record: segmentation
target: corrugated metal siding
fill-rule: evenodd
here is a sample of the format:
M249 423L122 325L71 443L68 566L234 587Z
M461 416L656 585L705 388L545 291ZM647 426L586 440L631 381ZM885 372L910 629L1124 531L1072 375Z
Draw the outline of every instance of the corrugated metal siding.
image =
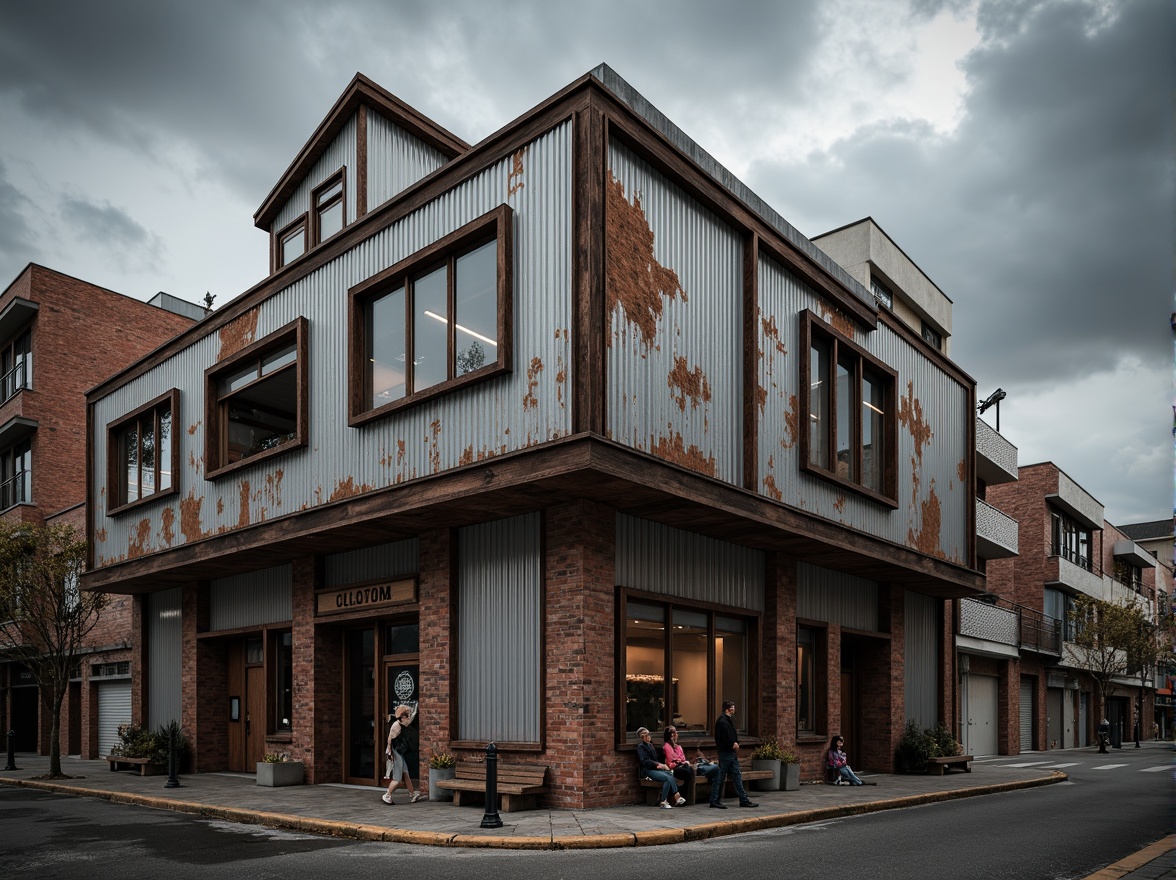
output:
M398 577L416 574L419 569L419 540L414 538L326 556L324 562L324 578L326 587L337 587L384 578Z
M539 742L540 680L542 661L542 568L540 515L535 513L461 529L458 533L458 637L460 646L458 675L459 739L513 742Z
M616 521L616 577L618 585L649 592L762 612L764 602L765 555L759 551L618 513Z
M830 311L808 286L774 261L764 257L759 265L760 313L758 322L760 359L759 384L764 402L758 442L758 492L763 495L899 544L917 548L956 563L967 564L969 492L959 476L968 456L968 439L975 423L968 401L968 391L893 330L881 323L873 333L854 332L854 341L898 373L897 395L912 415L898 425L897 490L898 511L893 510L801 472L799 432L808 428L799 424L799 313L806 308L820 316ZM929 440L917 447L909 423L919 415L932 432ZM924 535L934 524L938 513L939 531Z
M938 679L940 659L940 628L943 617L943 601L906 590L904 600L904 672L906 720L914 720L923 728L934 727L940 720L937 706L938 698Z
M215 631L291 621L292 617L292 570L290 564L209 581L210 631Z
M344 165L347 169L345 187L345 223L350 224L356 221L357 129L357 120L354 114L326 150L278 213L271 227L271 231L279 230L311 208L311 192Z
M867 631L879 631L878 590L877 583L836 571L798 561L797 566L797 617L837 624L844 627Z
M368 209L372 209L386 201L435 170L448 160L444 154L413 136L369 107L367 111Z
M257 308L256 340L302 316L309 320L310 437L308 447L211 482L204 481L203 371L217 362L221 342L216 334L200 340L94 404L95 462L106 462L105 425L175 386L182 392L176 433L180 446L179 494L124 516L106 518L105 467L94 467L95 560L98 567L317 506L345 496L394 485L571 433L571 126L565 123L529 144L521 158L523 174L509 177L516 164L510 157L265 301ZM514 373L439 398L357 429L349 428L340 377L347 375L347 290L505 202L514 210Z
M180 587L146 595L146 674L148 694L148 727L153 730L174 720L182 723L181 697L182 683L182 592Z
M98 721L98 750L101 757L110 755L114 746L120 743L118 727L124 724L130 724L132 720L131 705L131 681L126 681L100 682L97 687Z
M607 429L612 439L730 482L740 484L742 469L742 236L615 140L609 147L610 174L623 184L625 198L631 205L638 198L653 236L653 259L676 273L685 295L670 297L667 290L661 294L662 312L653 344L647 343L619 304L608 317L610 333L606 350ZM687 374L697 382L699 370L709 389L709 401L674 391L673 376Z

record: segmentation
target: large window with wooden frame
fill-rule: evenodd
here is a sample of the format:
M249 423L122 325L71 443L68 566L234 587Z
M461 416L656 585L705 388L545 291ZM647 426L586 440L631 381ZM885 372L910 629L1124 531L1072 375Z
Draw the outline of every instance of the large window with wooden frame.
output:
M275 268L280 268L292 262L306 252L308 245L307 214L304 213L290 224L278 231L275 237L275 245L274 264Z
M800 432L802 468L814 475L836 483L892 507L897 507L896 482L897 428L895 414L897 373L807 310L801 314L801 343L800 374L802 420L806 427Z
M511 209L503 205L350 291L350 424L355 425L417 401L511 370Z
M14 338L0 350L0 403L7 401L21 391L32 387L32 359L31 330L27 329Z
M179 449L174 440L173 427L178 412L179 392L173 389L108 426L108 487L112 501L111 513L140 502L173 494L177 489L175 477L179 467Z
M808 626L797 626L796 696L797 700L796 717L797 736L817 736L825 732L825 663L825 629Z
M313 231L313 245L320 244L341 231L346 224L345 209L345 193L346 169L342 168L313 190L311 212Z
M695 604L681 599L662 600L647 594L623 593L623 641L620 695L624 721L622 739L636 743L636 730L644 726L656 732L673 723L682 739L713 735L712 725L725 699L736 703L735 724L740 731L748 732L751 707L758 702L752 670L759 669L755 654L757 619L739 611Z
M305 445L307 434L307 323L304 317L249 346L206 371L206 476L211 477Z
M0 510L4 510L19 504L32 502L31 481L31 441L25 440L0 452Z

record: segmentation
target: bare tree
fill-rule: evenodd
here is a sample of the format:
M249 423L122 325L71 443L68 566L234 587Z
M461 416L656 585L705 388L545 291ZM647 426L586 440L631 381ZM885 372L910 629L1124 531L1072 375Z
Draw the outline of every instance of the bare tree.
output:
M79 591L78 578L85 565L86 545L70 525L41 526L25 523L0 521L0 656L26 664L40 686L42 703L51 710L49 778L62 777L60 754L61 707L85 640L96 624L106 600L105 594Z
M1129 651L1136 637L1139 617L1138 609L1079 594L1075 599L1071 620L1074 625L1074 638L1066 645L1072 665L1086 672L1098 685L1100 698L1100 717L1105 718L1107 712L1106 701L1114 692L1117 685L1115 679L1129 675Z
M1147 687L1154 684L1154 678L1157 666L1163 665L1165 669L1173 657L1173 637L1176 632L1174 617L1168 609L1158 609L1154 621L1137 609L1136 631L1128 650L1130 668L1138 675L1139 685L1136 736L1136 748L1140 747L1139 740L1145 737L1142 714L1144 697Z

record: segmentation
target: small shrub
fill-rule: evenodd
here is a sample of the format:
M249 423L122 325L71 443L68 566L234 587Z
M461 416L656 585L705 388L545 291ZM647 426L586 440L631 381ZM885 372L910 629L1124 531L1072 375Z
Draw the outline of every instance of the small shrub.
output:
M800 763L800 758L795 753L788 751L784 751L781 758L782 763L786 765L791 764L796 764Z
M783 760L784 753L775 739L768 739L761 743L753 752L751 756L753 760Z
M896 768L899 773L921 773L925 771L928 758L936 756L936 748L935 741L928 731L921 730L916 722L911 720L907 724L902 738L896 750Z
M432 754L429 761L429 765L430 769L444 769L453 768L456 763L455 758L449 753L442 751L437 751Z
M935 743L935 757L953 757L963 753L962 747L949 729L940 722L935 728L927 731Z
M285 752L268 752L263 755L263 762L272 764L289 762L291 760L289 754Z

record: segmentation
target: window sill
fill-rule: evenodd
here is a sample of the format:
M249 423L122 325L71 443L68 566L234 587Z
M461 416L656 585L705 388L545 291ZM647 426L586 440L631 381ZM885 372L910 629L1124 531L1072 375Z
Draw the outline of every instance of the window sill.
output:
M897 510L899 506L896 499L839 476L835 473L810 464L801 464L801 471L816 478L833 484L848 491L893 510Z
M178 487L174 486L165 490L161 490L150 495L131 502L127 502L108 510L106 515L113 517L142 507L153 502L178 494Z
M505 752L540 752L544 750L544 745L540 742L531 743L519 742L495 742L498 755ZM481 741L471 741L455 740L450 743L450 750L474 750L484 752L491 741L487 740Z
M275 457L292 452L307 445L304 440L296 438L273 448L208 471L205 475L206 481L213 481L227 475L269 460Z
M285 733L267 734L265 738L265 743L288 744L292 743L293 739L292 733Z
M802 745L823 744L827 741L827 737L822 734L798 734L796 738L796 745Z

